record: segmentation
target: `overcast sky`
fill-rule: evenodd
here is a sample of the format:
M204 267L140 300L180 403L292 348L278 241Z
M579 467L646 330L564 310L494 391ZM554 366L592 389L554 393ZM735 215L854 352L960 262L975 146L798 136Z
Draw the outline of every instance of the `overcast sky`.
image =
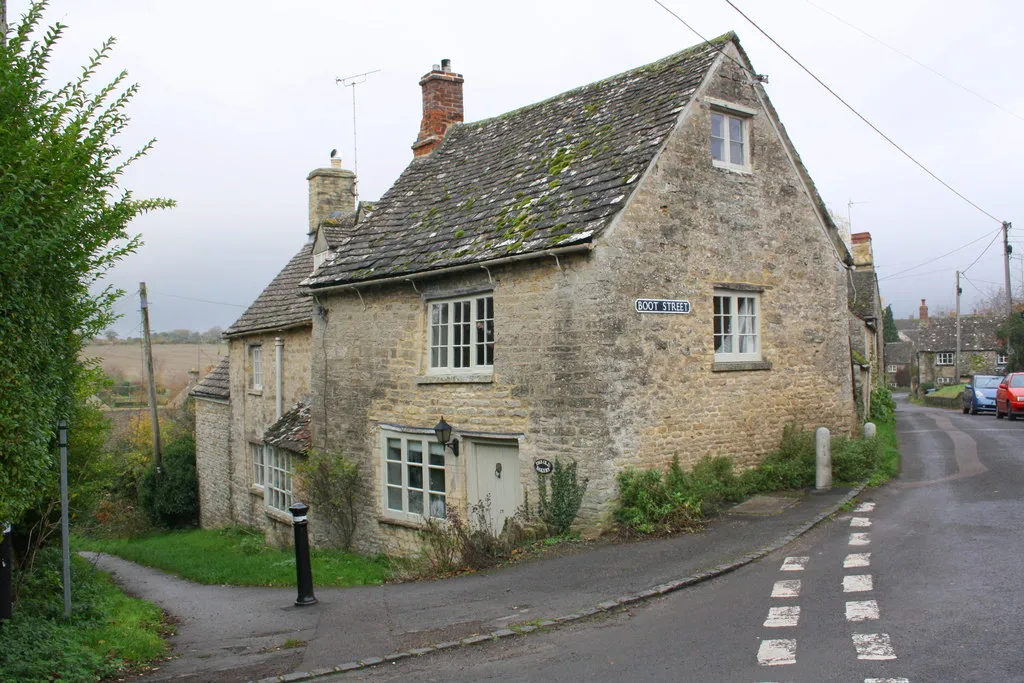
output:
M700 42L698 37L653 0L521 0L517 2L377 0L369 2L229 0L52 0L44 22L67 24L50 76L65 81L109 35L118 41L105 78L124 68L142 88L130 108L131 124L119 142L127 151L154 137L158 144L124 178L136 195L174 198L178 208L141 217L133 225L145 245L115 269L109 280L132 295L117 307L125 315L115 329L138 336L138 282L147 281L153 329L228 327L304 242L307 228L307 173L328 163L331 148L339 148L346 168L354 168L352 87L339 86L336 79L376 70L355 88L360 199L377 200L410 161L422 111L418 79L444 57L464 76L465 120L481 120L650 62ZM1024 258L1024 214L1020 211L1024 140L1024 90L1019 85L1018 39L1024 32L1024 4L1001 0L884 0L734 0L761 28L918 161L984 211L974 208L918 168L817 84L723 0L661 0L705 38L736 30L757 71L770 77L766 89L826 203L836 215L852 219L853 232L871 232L883 303L892 304L896 317L916 316L923 297L933 313L953 310L956 270L966 270L963 310L1003 285L1000 239L993 242L1002 220L1019 223L1010 236ZM8 0L8 21L16 24L29 2ZM1022 287L1024 260L1012 260L1013 287Z

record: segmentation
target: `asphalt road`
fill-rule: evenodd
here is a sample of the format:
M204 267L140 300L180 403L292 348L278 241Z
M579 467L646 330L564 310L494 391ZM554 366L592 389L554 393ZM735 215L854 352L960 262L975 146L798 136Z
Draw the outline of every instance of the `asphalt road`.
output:
M775 681L904 683L1024 681L1024 651L1020 623L1024 578L1024 423L901 404L897 422L904 465L900 479L881 489L865 490L860 508L842 514L765 559L717 579L602 618L564 628L389 664L331 679L387 681L537 681L541 680L755 682Z

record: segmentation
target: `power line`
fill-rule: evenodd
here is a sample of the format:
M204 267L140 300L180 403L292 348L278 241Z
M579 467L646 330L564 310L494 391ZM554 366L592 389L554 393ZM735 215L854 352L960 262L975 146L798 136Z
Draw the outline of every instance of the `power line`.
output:
M166 293L166 291L157 296L165 296L185 300L210 304L227 306L241 308L247 308L247 306L238 304L201 299Z
M997 233L985 248L971 264L966 268L961 271L962 274L965 273L977 263L991 247L994 242L1000 236L1001 230L1000 233Z
M939 177L901 147L848 103L783 47L730 0L724 1L812 78L850 111L908 159L934 179L971 206L991 219L1001 224L1002 221L976 204Z
M909 272L933 263L970 246L988 237L984 235L968 243L954 249L940 256L927 259L910 268L879 278L879 281L894 278L905 273ZM996 233L997 238L1001 233L1001 227Z
M1003 112L1024 121L1024 117L1004 107L973 90L963 85L926 64L888 44L826 9L817 5L809 0L805 0L806 3L837 20L883 46L925 69Z

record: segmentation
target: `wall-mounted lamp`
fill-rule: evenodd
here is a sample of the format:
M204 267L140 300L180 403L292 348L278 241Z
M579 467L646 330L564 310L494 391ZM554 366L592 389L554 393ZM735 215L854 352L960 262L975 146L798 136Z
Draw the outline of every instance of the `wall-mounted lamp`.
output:
M452 438L452 427L446 422L442 416L440 420L434 428L435 434L439 443L446 447L450 447L453 456L459 457L459 444L458 440Z

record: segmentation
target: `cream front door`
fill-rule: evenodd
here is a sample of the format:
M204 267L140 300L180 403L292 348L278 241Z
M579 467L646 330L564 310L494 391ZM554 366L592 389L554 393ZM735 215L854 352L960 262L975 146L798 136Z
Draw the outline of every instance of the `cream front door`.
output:
M486 508L489 495L489 508L487 516L494 534L501 533L506 518L512 516L522 501L520 478L518 444L487 442L472 442L468 475L468 486L469 502L471 506L483 501ZM477 518L471 509L469 522L476 525Z

